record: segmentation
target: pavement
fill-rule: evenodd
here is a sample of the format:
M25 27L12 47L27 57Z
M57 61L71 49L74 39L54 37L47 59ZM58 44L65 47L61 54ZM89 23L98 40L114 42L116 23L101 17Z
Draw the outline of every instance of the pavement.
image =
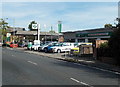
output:
M38 85L55 85L51 87L55 87L59 85L62 85L62 87L68 87L65 85L67 85L70 87L98 87L99 85L113 87L120 87L117 85L120 85L120 79L117 77L120 76L120 75L113 73L101 70L95 69L92 67L88 66L84 64L69 62L71 59L67 60L68 58L67 56L63 57L65 53L58 54L58 56L63 55L62 58L64 58L64 61L60 58L55 59L55 56L57 56L57 54L51 53L38 52L30 51L32 53L29 53L29 51L23 49L9 48L2 48L2 81L3 87L7 85L9 87L13 86L16 87L19 85L25 85L25 86L26 87L26 85L36 85L39 87L42 87ZM43 55L44 53L44 56L40 56L40 54ZM49 55L49 57L45 56L48 55ZM54 58L52 57L50 56L54 56ZM71 86L69 86L70 84ZM66 86L63 86L64 85Z
M67 53L48 53L33 51L27 50L27 48L17 48L15 49L23 50L25 52L39 55L44 56L51 57L49 58L54 58L65 61L78 63L81 64L91 67L97 69L104 71L112 72L116 74L119 74L120 76L120 67L113 65L107 64L94 59L93 57L83 57L75 56L71 56Z

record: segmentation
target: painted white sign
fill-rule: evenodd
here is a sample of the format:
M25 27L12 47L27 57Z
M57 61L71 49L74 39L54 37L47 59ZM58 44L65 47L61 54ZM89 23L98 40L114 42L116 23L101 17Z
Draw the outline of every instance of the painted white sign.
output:
M10 37L11 35L11 33L7 33L7 35L5 36Z
M32 29L38 29L38 24L32 24Z

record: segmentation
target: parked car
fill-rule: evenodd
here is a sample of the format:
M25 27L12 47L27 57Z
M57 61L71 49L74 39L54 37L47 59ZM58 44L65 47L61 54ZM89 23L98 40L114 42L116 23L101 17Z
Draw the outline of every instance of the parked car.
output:
M74 45L71 45L63 43L61 45L57 46L51 47L53 52L61 53L62 52L69 52L71 49L72 47L73 49Z
M45 44L42 43L38 44L32 45L31 50L39 51L38 50L39 47L44 45Z
M79 43L81 44L75 47L70 50L70 54L75 55L79 54L80 52L79 46L82 45L92 45L92 43Z
M54 44L59 43L57 42L49 42L51 43L47 43L39 47L38 48L39 53L41 51L45 51L45 47L47 47Z
M32 50L32 44L33 46L32 42L28 42L27 50L28 48L28 50Z
M25 44L23 43L18 43L18 47L25 47Z
M46 53L49 52L53 52L52 47L58 46L62 45L59 43L54 43L50 45L48 45L48 46L44 48L44 50Z
M14 48L18 47L18 44L16 43L10 43L10 47Z
M75 55L79 54L80 50L79 51L79 46L78 46L74 48L73 48L70 50L70 54Z

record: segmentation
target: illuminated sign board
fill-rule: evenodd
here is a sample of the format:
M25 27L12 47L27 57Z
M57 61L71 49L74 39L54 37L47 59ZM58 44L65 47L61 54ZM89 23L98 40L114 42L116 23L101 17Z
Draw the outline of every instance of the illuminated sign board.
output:
M76 34L76 37L91 37L104 36L111 36L112 32L97 32L93 33L82 33Z

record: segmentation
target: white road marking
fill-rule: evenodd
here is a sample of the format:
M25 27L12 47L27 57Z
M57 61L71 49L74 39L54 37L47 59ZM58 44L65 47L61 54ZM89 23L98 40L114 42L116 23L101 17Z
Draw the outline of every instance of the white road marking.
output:
M83 82L80 82L81 84L89 86L90 85Z
M92 66L84 65L85 64L81 64L73 63L77 65L85 66L99 70L112 73L117 74L119 74L120 76L120 73L118 72L107 70L96 67Z
M82 82L76 79L72 78L69 78L72 80L78 83L80 83L87 86L92 87L94 87L84 82Z
M79 83L81 82L73 78L69 78L72 80L78 83Z
M120 76L120 73L118 72L111 71L99 68L95 67L92 67L99 70L108 72L116 74L119 74Z
M37 63L30 61L26 61L32 64L37 65Z
M14 56L16 55L11 55Z

